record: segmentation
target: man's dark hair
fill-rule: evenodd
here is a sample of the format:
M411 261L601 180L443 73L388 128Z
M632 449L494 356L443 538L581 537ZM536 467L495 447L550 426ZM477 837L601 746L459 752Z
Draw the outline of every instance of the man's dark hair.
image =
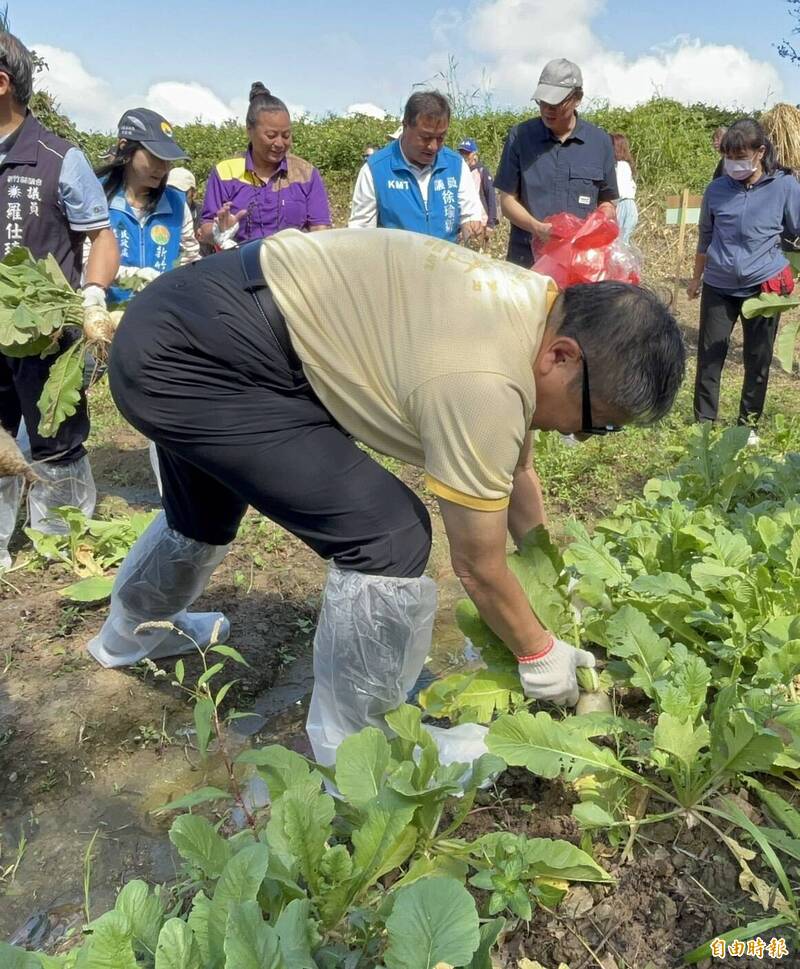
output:
M403 125L414 126L420 117L446 118L449 123L451 115L451 106L447 97L438 91L433 90L413 93L406 103L403 116Z
M563 295L563 313L557 334L571 337L579 343L586 357L590 378L591 396L621 414L627 422L645 424L657 421L671 409L685 373L686 350L677 322L666 304L653 292L646 288L616 281L604 281L599 283L575 285L567 288Z
M259 115L263 112L284 112L289 115L288 108L284 102L272 94L259 80L251 85L249 96L249 104L246 119L246 126L251 129L256 125Z
M33 96L33 74L34 64L32 55L16 36L6 31L0 31L0 71L8 74L14 99L23 106L27 106Z

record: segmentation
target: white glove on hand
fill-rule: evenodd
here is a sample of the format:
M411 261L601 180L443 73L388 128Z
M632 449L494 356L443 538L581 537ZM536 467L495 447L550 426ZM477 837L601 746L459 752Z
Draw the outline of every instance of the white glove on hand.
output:
M212 227L212 235L215 246L223 250L237 247L237 243L233 240L239 228L239 222L235 223L228 228L224 230L220 228L219 221L215 217Z
M576 668L581 667L595 668L595 657L589 652L572 646L568 643L553 637L551 646L537 655L537 658L522 658L518 663L518 669L525 697L544 700L561 705L575 706L579 698L579 689L576 677Z
M117 280L123 280L133 277L137 277L147 282L151 282L162 274L154 268L148 267L121 266L117 273Z
M101 286L94 284L89 284L82 290L83 304L84 309L92 306L106 308L106 295L105 291Z

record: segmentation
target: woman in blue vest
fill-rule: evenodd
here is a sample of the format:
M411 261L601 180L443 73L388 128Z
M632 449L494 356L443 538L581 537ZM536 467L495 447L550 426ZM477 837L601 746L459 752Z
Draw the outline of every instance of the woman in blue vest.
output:
M199 245L195 237L193 219L184 193L166 185L172 163L189 157L175 142L171 126L160 114L143 108L126 111L118 124L118 139L110 161L97 170L107 195L111 223L120 251L120 268L115 283L120 284L134 275L149 281L167 270L199 258ZM123 303L131 297L132 290L121 285L113 285L108 292L109 303Z

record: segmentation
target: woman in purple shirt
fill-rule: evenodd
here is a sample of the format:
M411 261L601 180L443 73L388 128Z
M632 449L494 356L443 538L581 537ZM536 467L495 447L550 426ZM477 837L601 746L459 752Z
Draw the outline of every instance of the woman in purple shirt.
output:
M291 123L287 107L259 81L251 86L246 122L249 144L245 155L224 160L215 166L208 178L202 213L202 224L198 233L200 241L222 249L270 236L285 228L315 231L331 227L330 207L324 183L317 169L307 161L289 152L292 142Z

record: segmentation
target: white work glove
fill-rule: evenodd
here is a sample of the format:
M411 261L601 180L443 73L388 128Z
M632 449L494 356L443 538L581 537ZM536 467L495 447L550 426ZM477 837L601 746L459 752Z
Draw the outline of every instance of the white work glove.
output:
M106 308L106 292L101 286L94 284L88 284L82 291L83 304L84 310L90 307L99 307Z
M238 221L226 229L220 229L219 220L215 218L212 225L212 233L213 241L216 247L223 250L237 248L237 243L233 240L239 228Z
M139 278L149 283L162 274L154 268L148 267L120 266L116 279L121 280L133 277Z
M589 652L572 646L568 643L552 637L552 645L534 656L519 658L518 669L524 693L526 697L549 702L560 705L575 706L579 698L579 689L575 671L579 667L595 668L595 657Z

